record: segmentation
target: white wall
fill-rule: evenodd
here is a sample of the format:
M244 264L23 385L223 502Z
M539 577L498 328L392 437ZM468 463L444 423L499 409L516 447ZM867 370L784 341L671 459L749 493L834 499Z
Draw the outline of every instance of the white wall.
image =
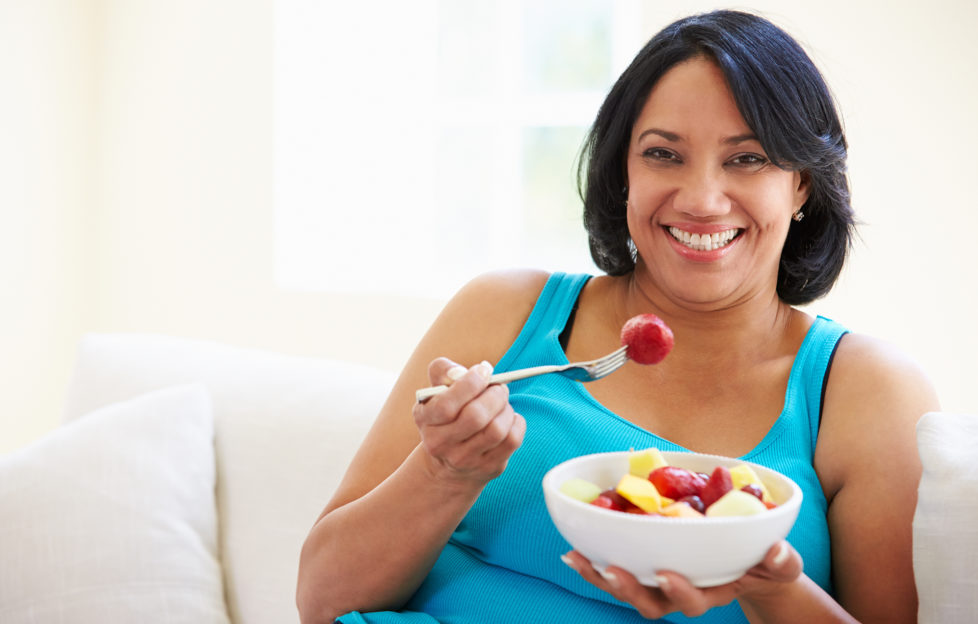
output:
M83 246L91 204L90 149L95 135L91 124L96 82L92 61L95 15L90 4L51 0L24 1L0 0L0 237L0 445L0 453L49 430L61 402L61 392L69 371L68 346L77 339L78 332L92 319L84 293L88 290L90 267Z
M78 337L85 331L147 331L218 340L297 353L336 356L397 370L442 304L426 298L396 298L282 292L272 283L272 129L271 124L272 0L0 0L0 146L0 269L4 294L0 315L0 453L22 446L57 425Z
M0 271L4 296L0 311L0 453L23 445L56 426L77 338L85 331L152 331L353 360L397 369L441 305L436 299L284 293L272 282L272 0L0 0L0 195ZM851 144L854 202L866 227L839 291L812 307L853 327L892 340L916 357L932 373L947 408L978 413L978 402L969 390L978 372L978 334L970 317L978 306L974 274L978 265L967 237L978 230L978 211L970 183L976 171L978 77L969 64L978 57L978 40L966 31L978 21L978 8L970 2L903 3L877 14L846 0L828 0L807 8L753 3L806 42L834 88L844 112ZM650 33L680 11L708 8L712 3L687 2L668 9L648 0Z

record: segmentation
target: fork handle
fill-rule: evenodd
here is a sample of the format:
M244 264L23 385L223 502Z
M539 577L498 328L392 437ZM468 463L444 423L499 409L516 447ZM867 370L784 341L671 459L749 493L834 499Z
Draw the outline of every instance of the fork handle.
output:
M538 375L557 372L566 368L566 366L556 365L544 365L500 373L492 375L489 380L489 384L504 384L515 381ZM441 394L450 387L443 384L431 387L421 389L416 392L416 400L421 403L436 395Z

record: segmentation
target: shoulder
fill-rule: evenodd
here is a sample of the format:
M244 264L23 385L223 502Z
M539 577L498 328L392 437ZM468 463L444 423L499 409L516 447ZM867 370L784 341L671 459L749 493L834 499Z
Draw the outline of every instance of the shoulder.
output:
M941 409L936 392L930 379L916 361L893 344L862 334L851 333L841 337L832 365L825 390L821 427L817 454L830 459L826 464L840 469L878 460L879 456L906 452L914 455L916 423L924 413ZM834 468L827 468L825 476L835 476L841 482L846 480L844 474L836 472Z
M515 269L482 274L464 285L448 302L430 329L424 341L438 348L439 352L463 364L470 365L482 360L501 357L505 350L515 340L530 314L551 274L543 271L526 269Z
M453 296L423 336L403 368L375 422L350 466L342 484L326 509L333 509L363 495L396 470L421 439L412 416L416 390L430 385L429 364L438 357L445 357L468 367L485 360L495 364L518 336L550 274L539 271L516 270L484 274L470 281Z
M915 360L893 344L862 334L850 333L843 336L840 340L832 366L826 399L835 398L847 403L854 400L863 401L871 399L870 403L881 402L904 403L910 400L911 404L936 402L936 397L930 379Z
M448 308L474 306L481 308L488 306L495 308L511 309L515 305L521 308L532 307L551 275L545 271L530 269L511 269L485 273L476 277L464 285L449 302Z

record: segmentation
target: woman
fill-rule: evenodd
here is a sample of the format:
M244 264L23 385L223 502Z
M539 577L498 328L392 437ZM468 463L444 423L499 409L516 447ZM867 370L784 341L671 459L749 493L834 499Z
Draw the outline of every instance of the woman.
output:
M791 307L823 296L837 279L848 250L852 227L845 170L846 144L831 98L817 70L795 41L767 21L745 13L721 11L677 21L651 40L613 87L593 126L586 149L585 216L593 258L607 274L593 277L524 271L478 277L454 297L421 341L337 491L307 538L300 566L298 602L303 622L568 622L635 622L667 616L669 622L697 616L708 622L914 621L916 608L911 549L911 524L920 470L913 437L917 417L939 407L931 386L914 365L887 346ZM643 587L626 571L611 567L602 576L559 538L547 517L538 484L546 469L577 454L653 446L721 454L763 463L792 476L805 490L804 506L787 541L772 548L763 562L732 584L698 590L677 574L661 570L659 588ZM615 349L625 320L649 311L663 318L675 333L675 348L656 366L628 364L613 375L585 386L553 375L501 386L486 384L494 360L498 370L598 357ZM417 387L449 383L450 390L420 405L413 401Z

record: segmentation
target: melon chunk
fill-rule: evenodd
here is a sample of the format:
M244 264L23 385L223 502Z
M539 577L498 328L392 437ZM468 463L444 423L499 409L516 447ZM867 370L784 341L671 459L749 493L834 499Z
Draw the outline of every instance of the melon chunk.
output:
M572 478L560 484L559 491L575 499L585 503L592 503L602 492L601 488L591 482L581 478Z
M753 495L739 490L730 490L706 509L706 517L746 516L752 515L766 511L767 509L766 505Z

